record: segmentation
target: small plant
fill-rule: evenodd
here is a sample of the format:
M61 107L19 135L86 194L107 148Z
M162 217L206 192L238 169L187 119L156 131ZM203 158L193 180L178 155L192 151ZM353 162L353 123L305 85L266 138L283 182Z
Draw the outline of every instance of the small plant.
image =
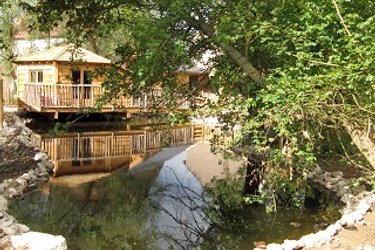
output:
M71 124L72 123L63 123L57 122L54 127L54 128L49 131L48 134L52 136L61 136L67 132Z

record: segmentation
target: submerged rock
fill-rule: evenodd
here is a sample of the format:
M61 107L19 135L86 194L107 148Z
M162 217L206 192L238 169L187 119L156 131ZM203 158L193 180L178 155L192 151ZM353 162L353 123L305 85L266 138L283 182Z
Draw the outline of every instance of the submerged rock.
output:
M30 232L19 235L15 235L11 236L11 244L13 248L21 250L21 249L36 250L66 250L67 248L66 241L64 237L60 236L56 236L48 234L36 232Z

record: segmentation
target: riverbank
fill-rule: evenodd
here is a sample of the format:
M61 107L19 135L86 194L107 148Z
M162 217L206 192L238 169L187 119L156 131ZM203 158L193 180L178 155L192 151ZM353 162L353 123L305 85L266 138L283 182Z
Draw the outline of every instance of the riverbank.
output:
M10 113L6 113L6 125L4 131L1 131L0 152L2 159L1 164L1 170L7 174L1 175L2 178L0 188L1 192L1 185L6 184L7 188L13 188L16 192L18 188L23 192L29 191L31 181L38 177L38 182L35 181L31 187L34 187L40 183L48 180L48 167L49 163L46 157L39 154L39 157L35 157L39 153L38 149L33 147L30 139L31 131L25 126L21 119ZM318 247L312 243L309 245L304 245L305 249L375 249L375 206L371 208L361 204L361 215L366 214L363 220L355 214L350 218L346 218L350 223L337 222L342 226L339 230L335 225L331 226L330 233L334 238L325 238L326 242L320 241L321 245ZM167 159L170 155L174 155L176 152L164 151L165 157L153 158L154 161L159 164ZM4 238L5 234L3 236L3 246L0 242L0 249L14 249L9 246L9 238ZM282 247L270 244L268 249L291 249L296 242L288 241L290 248ZM325 183L333 182L336 177L327 175L323 173L324 177L320 180ZM7 225L11 221L16 223L13 217L6 214L0 222L5 221L3 225ZM2 195L8 199L18 197L18 194L3 191ZM12 232L12 234L19 234L29 231L26 225L21 231ZM43 165L48 166L41 172L29 172L39 169ZM346 188L338 187L336 191L340 194ZM322 234L318 234L314 237L319 240L323 240ZM142 165L147 165L150 163L146 161ZM179 153L184 148L178 148ZM306 236L308 240L312 236ZM251 249L251 243L249 243L249 249ZM26 181L16 181L22 179ZM27 185L20 184L26 182ZM13 182L7 179L13 179ZM18 168L15 166L23 166ZM296 248L300 247L295 245ZM5 248L6 244L8 248Z
M49 160L48 156L33 146L31 139L31 130L27 128L22 120L12 112L7 112L5 115L5 121L4 128L0 133L0 229L0 249L8 250L41 249L57 249L62 250L66 249L65 239L61 236L55 236L47 234L35 232L31 232L28 226L18 223L16 219L11 215L7 213L8 205L8 201L12 199L21 199L23 195L36 187L49 180L53 165Z

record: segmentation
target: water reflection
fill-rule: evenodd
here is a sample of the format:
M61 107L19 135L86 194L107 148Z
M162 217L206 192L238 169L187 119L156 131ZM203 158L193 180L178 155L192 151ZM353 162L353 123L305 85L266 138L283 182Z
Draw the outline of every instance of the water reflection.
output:
M48 133L42 134L33 133L32 137L33 143L38 146L43 150L47 152L54 164L54 177L66 175L90 173L97 173L110 172L121 167L132 168L156 152L162 147L169 146L174 147L182 145L188 145L199 138L202 135L195 133L194 126L183 126L165 130L151 131L150 129L144 130L122 131L106 131L84 132L68 132L58 136L52 136Z
M176 128L170 131L156 131L76 132L57 137L42 135L34 136L35 141L50 154L55 166L55 177L48 184L25 196L23 200L13 202L10 206L10 212L21 222L29 225L32 230L62 235L66 237L69 249L227 249L252 249L254 241L274 242L289 238L295 239L314 230L314 226L324 221L330 222L333 218L330 211L326 209L280 211L276 214L266 214L262 208L252 207L229 214L222 214L218 208L213 205L201 182L207 183L210 178L225 171L234 171L241 163L227 162L218 155L211 155L208 144L200 144L186 150L186 145L194 141L194 130L190 126ZM86 178L85 173L96 176L102 171L113 171L97 178ZM176 147L162 150L155 154L159 147L168 145Z

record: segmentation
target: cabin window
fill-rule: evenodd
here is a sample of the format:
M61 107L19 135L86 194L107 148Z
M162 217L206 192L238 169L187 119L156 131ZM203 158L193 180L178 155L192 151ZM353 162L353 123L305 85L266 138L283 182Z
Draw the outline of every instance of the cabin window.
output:
M189 78L189 88L190 90L194 90L196 89L198 84L199 76L195 75L190 75Z
M34 71L30 71L30 82L33 83L42 83L43 81L43 71L41 70L32 70Z

